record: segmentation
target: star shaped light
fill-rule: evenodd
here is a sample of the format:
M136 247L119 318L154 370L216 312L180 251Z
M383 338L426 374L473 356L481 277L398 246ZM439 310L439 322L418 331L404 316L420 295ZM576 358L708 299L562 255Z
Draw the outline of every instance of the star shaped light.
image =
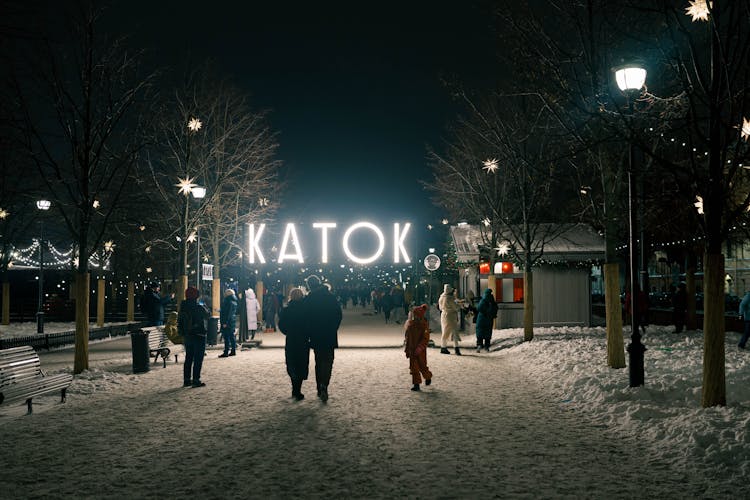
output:
M269 204L269 199L266 197L261 197L258 202L259 204L259 206L268 206Z
M146 269L146 273L152 273L152 269L151 267L147 267Z
M507 243L503 243L494 249L497 251L497 255L500 256L507 255L510 249L510 247Z
M4 209L0 208L0 219L5 219L8 217L9 213Z
M194 179L187 177L184 179L179 179L179 183L175 185L179 188L179 193L183 194L187 196L191 193L193 188L197 186L197 185L193 183Z
M702 215L704 214L704 210L703 199L701 196L696 196L696 200L694 204L695 207L698 213L698 214Z
M486 173L492 173L496 172L499 167L498 160L495 158L491 158L493 159L488 159L483 162L483 166L482 168L488 172Z
M449 223L448 219L445 219L445 218L441 220L441 222L443 225L447 225Z
M197 234L194 230L187 238L187 241L193 243L191 242L195 242L197 238Z
M691 16L693 22L700 21L708 21L709 16L710 12L710 3L706 0L691 0L688 7L685 9L687 15Z
M98 200L94 200L92 204L92 206L95 210L96 209L100 207L100 202Z
M741 135L742 139L747 140L750 136L750 119L744 118L743 117L743 122L741 128Z
M199 131L202 126L202 122L198 119L194 117L189 120L188 125L188 129L193 132Z
M116 246L112 240L108 240L108 241L104 243L104 250L107 252L112 252L114 251L114 247Z
M489 227L491 224L491 222L489 218L487 217L483 219L482 222L483 223L485 227Z

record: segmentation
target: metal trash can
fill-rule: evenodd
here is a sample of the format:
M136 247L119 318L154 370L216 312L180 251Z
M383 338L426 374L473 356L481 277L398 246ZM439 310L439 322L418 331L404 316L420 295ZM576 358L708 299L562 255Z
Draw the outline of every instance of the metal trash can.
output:
M213 346L217 344L219 328L219 322L220 318L217 316L213 316L208 319L207 332L207 345Z
M141 330L130 332L131 338L133 373L139 373L148 372L150 368L149 341L149 332Z

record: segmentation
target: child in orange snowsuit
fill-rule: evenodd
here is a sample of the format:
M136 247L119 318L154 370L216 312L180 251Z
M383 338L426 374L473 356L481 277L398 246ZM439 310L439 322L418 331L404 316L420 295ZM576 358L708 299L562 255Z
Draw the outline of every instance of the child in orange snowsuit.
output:
M426 385L431 385L432 374L427 365L426 351L428 346L430 336L429 325L425 317L428 306L423 304L414 308L412 312L413 317L406 322L405 327L405 352L406 356L410 361L410 370L413 384L412 391L419 391L423 375Z

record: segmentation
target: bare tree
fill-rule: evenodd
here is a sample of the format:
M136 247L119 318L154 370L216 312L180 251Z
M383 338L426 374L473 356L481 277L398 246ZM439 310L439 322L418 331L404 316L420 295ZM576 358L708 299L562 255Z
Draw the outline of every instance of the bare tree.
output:
M203 241L209 241L204 256L214 265L213 308L217 315L220 302L220 274L223 267L239 262L242 250L242 231L247 223L271 218L278 206L281 184L278 177L279 161L274 158L278 146L275 135L267 124L267 113L255 111L251 108L248 97L230 84L210 78L208 68L191 77L185 89L178 92L171 106L163 115L175 118L161 124L163 147L158 157L153 156L150 165L150 175L157 185L165 215L172 220L180 222L178 228L164 234L163 242L180 241L181 266L184 284L187 283L187 245L193 241L198 230ZM190 205L189 195L197 184L206 189L206 198ZM200 128L193 130L186 126L196 120L200 120ZM187 183L187 188L179 192L174 184Z
M544 246L564 232L566 225L553 224L564 211L558 210L568 202L559 194L566 192L558 189L559 181L557 167L560 151L555 143L555 135L559 132L556 119L538 98L532 105L522 96L497 96L480 105L465 94L460 93L469 111L468 117L460 119L460 125L444 156L433 151L433 179L425 185L436 194L435 199L445 206L442 201L451 199L449 207L457 215L479 222L483 243L490 250L491 273L497 256L506 253L524 269L524 339L528 341L533 338L533 266L544 256Z
M29 75L17 72L16 89L25 124L25 142L53 204L53 208L62 220L77 250L75 289L76 311L76 334L74 372L79 374L88 367L89 258L100 248L107 225L116 209L133 168L145 143L146 100L151 86L151 76L141 76L137 55L128 51L121 40L108 41L98 33L100 12L88 7L80 7L68 18L69 13L58 14L57 20L70 20L72 25L68 33L47 38L43 44L31 44L27 56L29 61L36 61Z

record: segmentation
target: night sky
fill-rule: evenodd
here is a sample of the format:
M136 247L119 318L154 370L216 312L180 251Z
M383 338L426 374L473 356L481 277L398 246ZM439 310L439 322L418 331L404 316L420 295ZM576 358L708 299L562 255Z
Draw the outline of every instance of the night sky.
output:
M279 132L280 154L289 188L284 194L281 219L301 221L326 218L342 221L366 218L380 223L407 219L420 224L433 223L443 215L431 202L417 180L430 177L425 155L428 143L439 148L447 124L457 111L440 77L454 78L471 87L486 85L497 70L491 23L487 7L469 1L349 2L247 2L139 1L117 2L110 8L117 25L135 43L151 50L157 64L167 65L212 58L219 71L251 94L256 107L271 110L271 126Z

